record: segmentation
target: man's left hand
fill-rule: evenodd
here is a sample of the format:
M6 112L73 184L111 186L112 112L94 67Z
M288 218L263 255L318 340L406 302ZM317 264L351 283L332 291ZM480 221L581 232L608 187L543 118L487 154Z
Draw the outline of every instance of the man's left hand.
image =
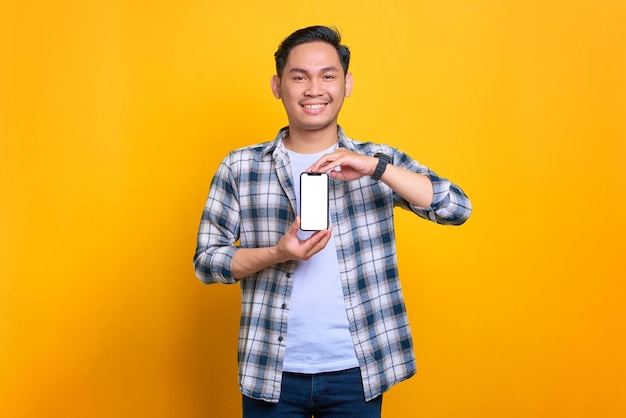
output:
M333 152L325 155L306 170L309 172L316 172L320 173L329 172L330 178L337 179L344 181L350 181L358 179L364 176L371 176L374 172L378 163L378 158L356 153L343 148L340 148Z

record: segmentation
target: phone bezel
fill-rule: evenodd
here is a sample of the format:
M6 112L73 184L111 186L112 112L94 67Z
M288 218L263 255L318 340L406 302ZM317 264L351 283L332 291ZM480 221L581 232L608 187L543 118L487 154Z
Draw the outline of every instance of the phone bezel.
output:
M328 175L325 173L318 173L304 172L300 174L300 229L303 231L316 231L328 229L329 225L329 186ZM320 189L312 190L310 180L319 180L314 182ZM315 203L314 207L309 206L311 201ZM323 215L315 213L321 211ZM314 219L310 219L313 214Z

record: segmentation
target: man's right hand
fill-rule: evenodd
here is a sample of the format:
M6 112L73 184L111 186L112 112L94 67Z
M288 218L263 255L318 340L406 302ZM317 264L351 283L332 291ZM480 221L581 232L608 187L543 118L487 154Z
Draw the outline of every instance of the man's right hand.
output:
M295 221L276 246L263 248L239 248L235 253L232 260L232 273L234 278L238 280L273 265L293 260L307 260L325 247L329 241L332 235L331 228L325 230L317 231L309 237L303 240L298 238L297 234L300 227L300 218L297 216Z
M329 241L332 234L330 228L316 232L309 237L303 240L298 238L297 234L300 227L300 218L297 216L295 221L290 227L286 234L280 240L276 247L279 256L283 262L294 260L307 260L325 247Z

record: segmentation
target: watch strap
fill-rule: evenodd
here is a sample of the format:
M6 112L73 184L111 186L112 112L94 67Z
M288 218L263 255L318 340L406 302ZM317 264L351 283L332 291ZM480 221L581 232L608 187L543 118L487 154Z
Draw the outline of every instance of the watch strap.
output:
M375 170L371 177L373 181L379 181L385 171L388 164L391 160L391 159L388 155L379 152L374 155L375 158L376 156L379 160Z

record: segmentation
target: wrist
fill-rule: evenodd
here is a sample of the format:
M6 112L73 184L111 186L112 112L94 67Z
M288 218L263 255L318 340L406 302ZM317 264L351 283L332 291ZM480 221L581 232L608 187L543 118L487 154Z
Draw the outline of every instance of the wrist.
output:
M271 247L268 248L269 255L268 258L271 262L271 264L277 264L285 262L285 256L284 252L280 249L278 245Z
M374 171L370 178L375 181L379 181L381 178L391 160L391 159L388 155L379 152L374 155L374 157L378 158L378 162Z

